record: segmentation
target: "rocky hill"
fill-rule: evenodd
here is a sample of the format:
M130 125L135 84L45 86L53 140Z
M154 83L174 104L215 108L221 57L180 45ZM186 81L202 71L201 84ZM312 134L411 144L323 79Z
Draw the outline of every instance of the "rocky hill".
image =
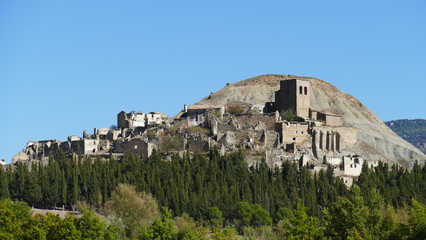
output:
M325 168L327 163L333 165L342 177L351 177L346 182L349 186L352 177L359 176L361 169L360 165L365 160L373 167L379 160L410 167L416 160L424 164L426 155L401 138L373 113L360 102L349 94L341 92L334 86L324 81L315 78L286 75L262 75L225 86L226 87L211 94L194 105L186 106L174 119L158 112L145 113L133 111L129 113L123 111L117 114L117 129L95 129L93 135L84 130L83 136L69 136L67 141L49 140L28 142L27 147L13 157L13 163L23 161L29 164L34 161L48 162L50 156L60 150L67 156L83 155L87 157L108 159L111 155L117 159L132 155L147 159L156 148L163 153L165 160L177 153L182 154L186 152L208 152L211 147L217 147L222 154L244 150L246 154L246 160L249 165L256 164L262 159L266 159L268 165L272 167L281 165L283 161L290 160L296 161L313 169Z
M392 130L404 139L420 150L424 153L426 153L426 119L419 119L409 120L405 119L403 120L396 120L385 122L387 126L391 128Z
M358 130L356 141L352 151L360 154L370 161L376 161L380 160L410 166L413 162L417 160L422 163L426 161L426 155L414 147L396 134L381 120L377 116L351 95L340 91L334 86L326 82L316 78L287 75L280 75L270 74L259 76L241 81L233 84L229 84L224 88L209 95L192 106L213 106L224 105L230 102L236 101L249 103L255 105L260 105L274 100L275 91L279 90L281 80L297 78L302 79L309 80L312 88L311 99L311 107L316 110L333 113L341 116L344 127L354 128Z

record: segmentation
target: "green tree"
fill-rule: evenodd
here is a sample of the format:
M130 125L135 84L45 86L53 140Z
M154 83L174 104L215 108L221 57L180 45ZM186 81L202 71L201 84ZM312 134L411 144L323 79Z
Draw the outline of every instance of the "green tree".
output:
M208 213L208 220L211 228L219 228L223 226L224 219L222 216L222 212L218 209L220 208L214 207L210 207Z
M238 231L234 228L230 227L226 227L216 231L211 235L211 239L214 240L238 240Z
M129 185L123 184L119 184L112 194L111 200L106 203L106 209L108 214L114 215L122 219L124 224L127 228L127 236L132 237L136 237L140 227L149 225L160 215L157 203L153 197L149 194L141 192L142 193L137 193L134 187Z
M69 240L77 240L81 239L81 232L77 228L75 224L75 217L71 216L66 216L65 219L61 219L58 215L47 213L49 214L43 215L36 215L34 218L35 222L31 225L35 226L40 225L46 232L46 239L53 240L62 240L60 239Z
M412 206L410 218L408 218L409 238L409 239L418 240L425 239L426 235L426 208L424 205L417 201L413 199L412 202L413 208Z
M75 220L75 224L77 228L81 233L81 238L85 240L101 240L118 239L118 234L114 228L109 227L107 223L103 221L97 216L93 210L83 210L83 216Z
M25 235L25 230L23 226L29 221L30 217L30 209L26 203L17 201L18 202L14 202L9 199L0 200L0 239L23 239Z
M357 185L353 185L348 196L346 197L339 197L337 201L333 203L330 212L326 212L327 223L326 228L326 232L328 236L334 239L372 239L372 237L367 226L367 222L368 210L364 205L364 201L360 194L360 189Z
M252 219L253 214L253 210L248 202L237 202L236 205L235 224L236 223L239 229L243 229L241 228L245 226L250 226Z
M262 206L258 204L255 204L251 205L253 216L252 214L251 221L251 226L256 227L264 226L268 226L272 224L272 219L270 216L269 212L262 208Z
M146 227L142 227L139 232L139 239L144 240L171 240L175 238L176 231L175 233L174 229L173 222L171 219L172 215L170 210L163 208L162 217L155 220L152 225Z
M317 218L308 216L307 212L307 208L302 205L304 204L298 203L296 208L294 211L294 216L288 219L282 221L278 223L277 227L277 231L279 234L280 238L285 239L305 239L303 240L322 239L322 230L320 226L320 222Z
M186 213L181 216L174 219L174 228L176 233L175 235L175 239L181 240L185 239L186 240L199 240L203 239L207 240L207 236L206 236L209 231L208 229L198 226L197 225L195 221L187 214Z
M42 177L42 188L44 203L51 207L56 206L56 204L60 202L60 198L61 180L62 175L60 167L57 161L52 157L51 158L50 156L48 165L43 169L45 169L44 173Z
M249 227L247 226L257 227L261 226L270 225L272 224L272 219L270 216L269 212L262 208L262 206L258 204L254 204L250 205L249 203L245 202L238 202L236 205L236 210L235 221L238 226L239 230L242 230L243 227Z
M276 219L278 222L282 220L286 220L291 218L294 217L294 214L292 210L288 208L279 208L276 214Z
M68 194L70 204L72 204L72 205L77 203L80 197L80 190L78 177L79 175L79 171L77 162L76 161L73 163L73 167L71 175L71 185L70 194Z
M27 177L25 187L25 193L24 198L26 202L32 205L38 205L41 203L42 199L42 194L41 187L36 174L35 172L30 172L28 176Z
M9 190L9 185L8 181L7 174L2 166L0 166L0 199L8 198L10 197Z
M21 201L25 199L25 186L26 180L28 176L28 169L26 165L22 162L18 162L16 169L12 171L13 180L10 183L10 189L11 197L14 199L21 200Z

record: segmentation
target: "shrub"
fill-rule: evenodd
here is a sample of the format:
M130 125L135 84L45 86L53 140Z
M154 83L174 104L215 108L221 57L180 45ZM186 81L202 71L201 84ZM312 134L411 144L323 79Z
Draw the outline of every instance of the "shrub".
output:
M239 104L233 104L229 106L228 109L228 113L231 114L240 114L244 113L244 108Z
M295 121L297 116L296 115L293 111L289 110L288 110L284 112L283 116L284 120L291 121Z
M128 185L124 184L119 184L112 194L111 200L106 203L106 209L108 214L112 214L122 219L123 223L127 228L127 235L130 237L137 237L137 232L141 226L147 226L151 224L156 218L160 216L159 209L157 203L153 197L149 194L143 192L139 193L136 192L133 186Z

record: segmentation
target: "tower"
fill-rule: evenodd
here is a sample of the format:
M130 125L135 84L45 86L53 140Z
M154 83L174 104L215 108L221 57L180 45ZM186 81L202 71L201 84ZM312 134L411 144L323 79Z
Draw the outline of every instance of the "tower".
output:
M280 83L280 89L275 94L275 99L276 109L280 112L292 112L297 116L302 118L306 118L309 116L310 100L310 80L294 79L289 80L282 80Z

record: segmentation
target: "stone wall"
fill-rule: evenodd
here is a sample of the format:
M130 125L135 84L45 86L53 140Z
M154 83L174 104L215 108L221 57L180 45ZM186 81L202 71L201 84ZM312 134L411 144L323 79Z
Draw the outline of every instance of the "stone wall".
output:
M340 117L335 115L326 115L326 125L329 126L342 126L343 124L343 123Z
M149 125L161 125L163 121L163 118L161 114L153 112L152 112L148 114L146 114L146 124Z
M340 170L341 170L343 175L355 177L358 177L361 173L362 168L363 160L361 157L357 156L344 156Z
M122 111L117 115L117 120L118 128L127 128L144 127L145 125L145 121L146 117L144 113L138 112L133 111L129 113L124 113L126 112Z
M280 122L275 124L275 129L278 133L280 137L280 143L285 145L288 144L299 144L303 143L308 140L310 136L308 131L309 127L309 123L291 122L284 121L286 122Z
M313 128L313 144L314 151L321 152L327 151L328 152L341 152L345 150L350 151L357 141L357 136L358 132L355 128L339 127L317 126Z
M134 155L142 159L146 159L147 158L151 155L154 148L152 144L147 142L140 139L133 139L131 140L123 143L123 149L124 157L127 157L131 155Z
M280 142L279 134L277 132L273 131L264 131L264 132L261 138L261 142L263 142L265 147L268 149L270 149L278 147Z
M204 140L200 137L196 138L191 138L187 139L187 150L194 152L196 151L199 152L208 152L210 148L210 144L208 139L206 140Z

